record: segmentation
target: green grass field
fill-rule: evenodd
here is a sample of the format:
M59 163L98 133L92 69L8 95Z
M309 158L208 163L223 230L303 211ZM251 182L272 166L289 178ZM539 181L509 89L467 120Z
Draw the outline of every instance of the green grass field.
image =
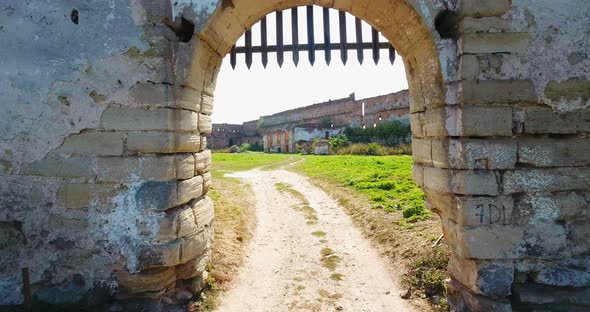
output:
M320 177L324 180L352 188L368 196L374 209L382 209L386 211L402 211L405 219L410 222L429 218L429 212L425 209L424 194L413 180L411 170L413 162L411 156L361 156L343 155L321 156L307 156L283 154L243 153L233 154L213 154L214 171L244 171L259 167L270 169L302 159L306 160L294 165L293 169L312 178Z
M413 180L411 171L413 162L411 156L364 156L337 155L333 156L306 156L305 161L296 164L294 169L312 178L317 177L350 187L368 196L374 209L382 209L388 211L402 211L405 218L410 222L428 218L429 212L425 209L424 194Z

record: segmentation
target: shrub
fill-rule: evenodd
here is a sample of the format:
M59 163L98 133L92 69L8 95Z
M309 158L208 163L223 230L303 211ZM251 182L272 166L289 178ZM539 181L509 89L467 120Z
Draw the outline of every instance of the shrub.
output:
M339 135L341 136L337 136L331 137L329 138L329 142L332 148L337 149L348 145L349 141L347 137L344 135Z
M365 129L359 128L347 128L345 132L349 140L354 143L366 143L377 142L385 146L395 146L409 143L411 139L411 133L410 126L399 121L387 121L375 127L370 127Z
M251 146L251 145L247 143L243 143L239 148L239 152L242 153L250 150Z
M375 156L396 155L411 155L411 145L400 145L396 147L388 147L382 146L376 143L364 144L356 143L358 144L348 144L342 147L334 149L333 153L339 155L371 155Z

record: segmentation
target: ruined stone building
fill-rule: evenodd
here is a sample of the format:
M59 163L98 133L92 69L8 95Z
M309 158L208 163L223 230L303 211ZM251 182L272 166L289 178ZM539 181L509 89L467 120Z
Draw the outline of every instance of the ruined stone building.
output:
M207 196L211 183L210 158L206 138L212 131L213 94L221 62L246 29L273 11L314 4L344 11L371 24L387 38L403 58L409 87L415 181L423 188L433 211L441 216L445 240L451 249L449 298L452 308L461 311L559 310L584 311L590 308L590 7L588 0L233 0L229 6L215 0L181 0L39 1L3 0L0 6L0 304L18 304L24 301L21 268L28 268L33 299L40 302L91 305L132 298L178 299L186 291L198 293L213 241L213 203ZM268 120L268 124L289 122Z
M267 116L263 116L258 120L246 122L241 125L221 124L213 124L213 130L209 140L209 146L213 149L220 149L234 144L239 145L243 143L253 144L257 143L262 145L265 152L295 152L297 142L309 142L315 139L321 139L343 134L347 127L354 128L373 127L388 121L399 121L406 124L410 124L409 95L408 89L394 93L358 100L353 93L349 97L311 105L281 112Z

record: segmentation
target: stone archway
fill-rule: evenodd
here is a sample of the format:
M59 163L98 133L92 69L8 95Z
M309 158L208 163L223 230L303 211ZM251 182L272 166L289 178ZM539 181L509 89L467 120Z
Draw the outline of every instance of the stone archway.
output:
M454 197L450 188L453 173L442 163L432 164L431 144L435 141L441 144L438 157L443 157L448 151L448 147L442 145L451 135L457 121L447 114L446 109L457 102L455 75L459 61L456 55L456 41L441 39L435 27L434 17L430 22L424 18L433 17L447 9L435 0L425 8L416 9L417 5L405 0L385 0L369 2L365 1L310 1L302 0L280 1L266 1L255 6L247 1L234 0L231 7L218 6L198 33L193 44L192 58L185 72L182 64L176 68L182 85L201 92L201 104L208 109L207 113L212 112L213 94L217 75L224 57L244 31L269 13L294 7L313 4L342 10L364 20L380 31L396 48L404 60L411 97L412 124L414 139L417 143L414 152L416 163L415 178L424 188L436 211L442 213L451 210L451 203L443 200ZM428 182L434 174L434 184L424 185L424 170L428 170ZM447 233L452 240L456 238Z
M404 58L412 99L414 178L424 189L433 208L442 216L445 236L454 253L449 268L451 276L451 302L457 309L484 310L508 310L530 304L551 303L565 309L587 307L590 285L588 193L590 189L589 98L590 68L587 26L590 7L586 0L573 0L569 7L555 1L511 0L268 0L189 0L175 1L115 0L71 8L70 2L54 2L51 7L42 4L11 0L1 6L0 40L11 43L0 46L4 75L0 77L0 91L7 95L2 105L0 136L0 237L0 304L17 304L23 301L20 267L29 267L33 293L39 302L95 304L116 297L162 298L173 288L197 286L208 259L212 234L212 201L206 196L210 185L210 152L206 150L206 134L211 132L212 97L220 61L245 28L273 10L313 4L341 9L367 21L389 38ZM35 35L29 41L16 29Z

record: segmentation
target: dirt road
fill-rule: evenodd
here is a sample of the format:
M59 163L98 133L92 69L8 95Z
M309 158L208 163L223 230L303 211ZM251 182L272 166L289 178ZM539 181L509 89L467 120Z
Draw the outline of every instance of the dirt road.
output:
M353 225L349 218L332 198L320 189L312 185L305 177L289 171L281 170L265 171L253 170L229 174L252 185L256 197L257 227L244 265L233 288L222 296L218 311L259 311L412 311L408 303L400 298L401 290L385 267L385 263L369 243Z

